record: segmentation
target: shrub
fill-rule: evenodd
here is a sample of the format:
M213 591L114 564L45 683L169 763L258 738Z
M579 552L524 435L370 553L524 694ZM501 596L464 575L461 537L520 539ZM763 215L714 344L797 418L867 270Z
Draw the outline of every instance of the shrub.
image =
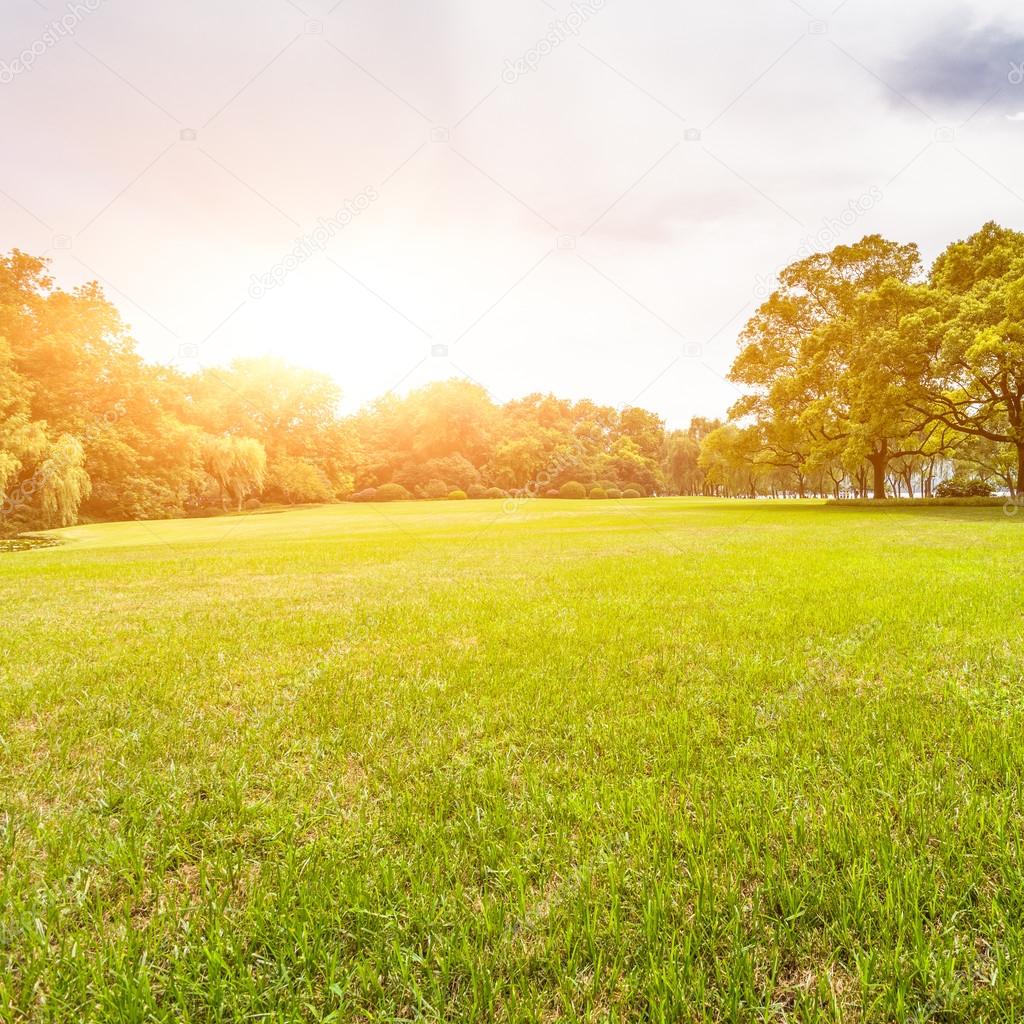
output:
M484 497L491 499L503 499L509 496L507 492L500 488L496 487L491 487L486 489Z
M583 484L576 481L570 481L563 484L558 492L558 496L565 499L573 499L575 500L587 498L587 491Z
M628 488L622 491L620 496L624 498L638 498L642 497L641 493L635 488Z
M636 491L635 497L647 497L647 490L643 485L635 483L628 483L624 485L623 491L625 495L629 491Z
M371 502L376 500L377 492L376 488L371 487L352 494L350 500L354 502Z
M590 489L589 498L595 500L601 500L606 499L608 495L605 489L599 486L595 486Z
M448 487L443 481L436 479L430 479L423 488L423 496L428 499L436 500L445 498L448 494Z
M246 510L250 510L250 511L258 509L261 507L261 503L259 499L251 498L246 501L244 506Z
M488 496L488 490L480 484L471 484L467 489L467 494L470 499L481 499Z
M467 492L457 489L451 491L447 496L449 500L467 500Z
M955 478L940 483L935 490L935 497L946 498L987 497L992 495L992 488L985 482L979 479L964 480Z
M367 499L382 502L387 502L404 500L408 500L411 496L408 490L400 484L394 483L386 483L377 488L375 499Z
M556 498L560 497L560 492L555 489L550 489L544 492L544 498Z

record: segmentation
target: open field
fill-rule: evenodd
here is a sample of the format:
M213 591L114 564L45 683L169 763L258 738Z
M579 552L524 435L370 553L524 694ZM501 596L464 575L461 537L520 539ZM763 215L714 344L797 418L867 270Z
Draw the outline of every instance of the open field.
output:
M61 531L64 546L0 556L3 611L0 669L0 1012L2 1020L207 1021L391 1020L998 1021L1024 1018L1024 714L1023 523L995 508L882 509L671 499L641 502L534 502L512 515L498 502L341 506L208 520L87 526Z

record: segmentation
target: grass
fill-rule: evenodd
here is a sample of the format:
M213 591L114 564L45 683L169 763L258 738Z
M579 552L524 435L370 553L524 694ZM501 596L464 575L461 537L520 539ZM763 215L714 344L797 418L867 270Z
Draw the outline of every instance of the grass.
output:
M342 506L207 520L85 526L60 532L63 546L0 556L4 625L0 649L0 1019L63 1021L723 1021L1011 1021L1024 1019L1022 524L995 507L835 508L813 503L661 501L529 503L512 515L498 502Z
M974 507L987 506L1005 508L1010 515L1015 515L1020 506L1019 499L1003 496L971 496L973 497L887 498L883 499L859 498L828 499L828 504L832 506L845 507L872 507L876 508L926 506L959 506Z

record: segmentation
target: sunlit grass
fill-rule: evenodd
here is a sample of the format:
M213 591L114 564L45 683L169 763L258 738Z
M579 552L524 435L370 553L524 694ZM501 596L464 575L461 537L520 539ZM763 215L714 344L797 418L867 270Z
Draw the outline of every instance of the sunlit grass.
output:
M531 502L512 516L497 502L345 506L197 521L85 526L62 532L63 547L0 555L4 626L0 647L0 1019L64 1021L532 1020L1015 1020L1024 1014L1022 571L1024 531L998 508L873 509L670 499L634 502Z

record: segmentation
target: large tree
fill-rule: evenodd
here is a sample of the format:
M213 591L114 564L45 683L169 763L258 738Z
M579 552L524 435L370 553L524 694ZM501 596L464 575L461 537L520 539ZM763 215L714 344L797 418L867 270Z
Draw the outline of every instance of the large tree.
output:
M953 243L936 260L929 277L928 304L906 318L902 326L903 340L913 357L907 361L907 383L916 389L915 408L944 426L969 437L1009 446L1015 457L1014 491L1024 495L1024 234L989 223L965 241Z
M757 311L742 333L740 351L729 378L752 389L730 412L735 419L749 418L759 423L764 457L774 466L791 469L797 477L840 460L851 467L866 459L872 465L875 498L885 497L885 473L890 460L917 450L921 418L898 389L899 376L890 366L877 360L876 353L884 351L915 293L911 285L920 277L920 258L915 244L900 245L873 234L854 244L811 255L782 270L779 287Z

